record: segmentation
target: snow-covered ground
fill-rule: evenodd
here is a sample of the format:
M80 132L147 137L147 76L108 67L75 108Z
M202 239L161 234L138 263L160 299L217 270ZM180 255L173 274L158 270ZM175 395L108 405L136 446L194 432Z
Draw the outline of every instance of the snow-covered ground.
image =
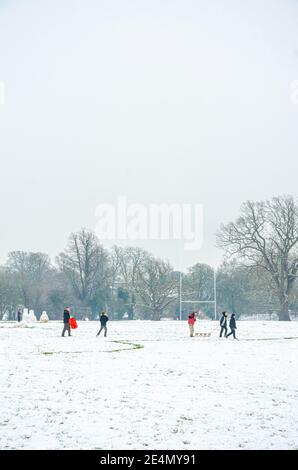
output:
M218 338L216 330L210 338L189 338L187 324L173 321L157 322L134 321L130 322L109 322L109 338L95 337L99 327L96 322L81 322L71 338L60 338L62 324L57 322L46 324L30 324L28 328L19 328L13 323L0 322L0 377L1 393L0 416L0 449L7 449L178 449L298 449L298 322L287 323L271 322L238 322L239 341ZM209 331L218 325L211 322L200 322L199 331Z

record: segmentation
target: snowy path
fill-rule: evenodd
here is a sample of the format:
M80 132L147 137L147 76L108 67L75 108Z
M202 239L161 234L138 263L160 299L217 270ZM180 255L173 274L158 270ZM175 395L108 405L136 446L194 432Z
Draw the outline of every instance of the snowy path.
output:
M60 338L62 324L53 322L46 325L36 324L29 328L16 328L14 324L0 322L1 409L0 413L1 449L237 449L298 449L298 322L287 323L269 322L239 322L239 339L272 338L270 341L237 341L217 338L217 332L210 338L188 338L187 324L178 322L110 322L108 338L94 338L99 328L97 323L81 322L73 337ZM134 350L132 345L112 342L120 340L130 342L145 348ZM206 323L202 328L209 332L211 327ZM297 339L280 339L297 336Z

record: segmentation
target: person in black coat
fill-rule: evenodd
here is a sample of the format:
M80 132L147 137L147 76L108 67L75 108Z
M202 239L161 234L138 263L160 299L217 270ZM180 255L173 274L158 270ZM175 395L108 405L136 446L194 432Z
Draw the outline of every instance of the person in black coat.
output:
M227 325L227 314L226 312L222 312L222 316L220 320L220 325L221 329L220 333L220 337L222 337L223 332L225 332L224 336L226 337L227 335L227 330L228 332Z
M19 308L17 314L17 321L20 322L22 321L22 312Z
M233 335L234 339L237 339L235 334L236 328L237 330L236 323L235 314L232 314L231 317L229 324L229 325L231 332L225 337L230 337L228 336Z
M62 333L62 337L64 337L66 332L68 332L68 336L71 336L70 319L70 307L67 307L64 311L63 315L63 319L64 327Z
M100 319L101 327L97 335L95 336L99 336L102 331L104 330L104 335L106 338L107 334L107 323L109 320L109 319L105 312L102 312Z

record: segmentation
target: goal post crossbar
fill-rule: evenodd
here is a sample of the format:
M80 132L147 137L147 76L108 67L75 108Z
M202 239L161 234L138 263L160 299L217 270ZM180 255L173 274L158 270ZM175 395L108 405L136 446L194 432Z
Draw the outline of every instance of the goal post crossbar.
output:
M196 300L197 301L189 300L183 300L182 287L182 274L180 270L179 275L179 292L180 316L180 320L182 320L182 306L184 303L191 304L214 304L214 318L216 321L217 317L217 275L215 267L213 271L214 275L214 300L210 301Z

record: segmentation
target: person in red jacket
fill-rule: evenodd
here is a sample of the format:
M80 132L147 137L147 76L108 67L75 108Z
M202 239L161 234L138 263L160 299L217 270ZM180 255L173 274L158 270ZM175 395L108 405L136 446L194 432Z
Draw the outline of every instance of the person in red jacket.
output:
M194 325L196 321L196 313L194 312L190 314L189 314L188 318L188 322L190 333L190 337L193 337L194 335Z

